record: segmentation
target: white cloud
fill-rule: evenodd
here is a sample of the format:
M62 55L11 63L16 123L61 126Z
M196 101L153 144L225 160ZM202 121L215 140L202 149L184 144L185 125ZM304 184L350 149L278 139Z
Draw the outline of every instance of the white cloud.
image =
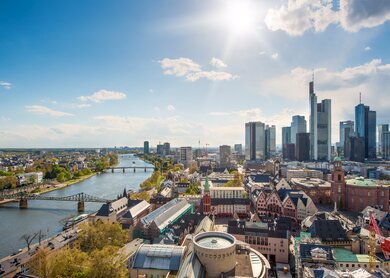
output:
M149 89L149 93L152 94L154 94L154 90L153 89Z
M202 72L197 72L191 73L186 76L186 79L190 81L196 81L202 78L203 78L216 81L219 80L231 80L235 79L239 77L238 75L234 75L230 73L226 72L208 71L200 71Z
M370 51L371 49L371 47L369 46L367 46L363 49L366 51Z
M315 32L322 32L331 24L340 24L343 29L350 32L356 32L363 28L371 28L383 24L385 21L390 20L390 1L386 0L380 0L376 1L368 0L340 0L340 9L336 10L335 0L316 1L304 0L288 0L287 4L283 4L278 8L272 8L268 10L265 18L265 22L268 28L273 31L282 30L292 36L300 36L310 29L314 29Z
M164 74L169 75L179 76L179 77L183 76L189 81L196 81L203 78L214 81L221 80L231 80L235 79L239 77L238 75L234 75L230 73L221 71L203 71L200 65L188 58L183 58L173 59L165 58L159 61L160 65L164 71L163 72Z
M265 51L261 51L260 50L259 55L266 55L268 53Z
M11 83L6 81L1 81L0 79L0 87L4 87L3 88L8 90L11 89L12 85Z
M356 32L363 28L370 28L378 26L390 19L390 1L386 0L378 0L374 1L370 0L340 0L341 22L342 27L346 30L352 32Z
M211 65L219 69L220 68L224 68L228 66L221 60L214 57L213 57L210 62L210 66Z
M47 115L55 117L71 116L75 116L72 114L60 111L54 110L50 108L43 106L35 105L31 105L33 106L25 106L25 107L28 112L43 115Z
M172 112L176 110L174 106L172 105L168 105L167 108L168 111Z
M92 95L88 96L81 96L77 98L81 101L90 101L98 103L110 100L121 100L126 98L126 94L122 92L120 92L105 90L104 89L93 93Z
M165 58L159 61L159 62L166 75L184 76L192 72L197 72L201 71L201 66L190 59L188 58L183 58L173 59Z
M338 21L338 13L333 10L333 5L332 1L289 0L287 5L283 4L278 9L268 9L265 19L265 22L268 28L273 31L282 30L293 36L300 36L306 31L313 28L317 32L325 30L328 25Z
M86 103L82 103L80 104L76 104L72 107L81 109L84 108L91 107L91 104Z
M271 58L275 60L278 59L279 54L277 53L273 53L271 56Z

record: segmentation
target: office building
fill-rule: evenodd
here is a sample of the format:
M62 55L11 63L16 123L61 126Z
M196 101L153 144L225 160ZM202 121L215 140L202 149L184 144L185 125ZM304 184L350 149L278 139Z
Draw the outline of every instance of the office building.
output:
M301 161L308 161L310 158L310 134L308 133L298 133L296 136L296 137L295 156L296 160Z
M390 160L390 132L388 131L382 133L382 157L387 160Z
M166 156L170 154L170 143L166 142L163 144L162 155L165 156Z
M282 148L283 158L287 159L287 144L291 144L291 127L282 127Z
M360 103L355 108L356 137L364 138L365 149L364 150L364 157L368 159L376 159L376 111L371 111L369 106L365 106L364 104Z
M149 141L144 141L143 153L145 154L149 154L150 153L149 146Z
M227 145L223 145L219 147L220 163L220 167L230 167L230 161L231 151L231 147Z
M234 146L234 150L237 156L238 155L242 155L243 153L243 151L242 144L235 144Z
M377 150L379 155L382 156L383 152L383 139L382 137L383 133L384 133L389 131L389 125L387 124L380 124L382 125L378 125L378 150Z
M162 144L158 144L157 147L156 153L159 155L163 155L163 150L164 146Z
M286 159L291 160L291 161L295 160L295 144L289 143L291 144L287 144L284 146L283 153L283 158Z
M269 126L267 125L265 130L266 146L266 158L270 158L274 156L276 151L276 129L275 125Z
M315 160L325 160L329 161L331 158L331 99L324 99L321 103L317 103L317 97L314 91L314 81L309 82L310 113L310 159Z
M266 149L265 128L265 124L261 122L249 122L245 124L245 159L248 161L265 160L266 158L265 153Z
M345 156L344 155L344 151L346 140L351 136L353 136L354 130L354 122L349 120L347 121L341 121L339 125L340 129L339 134L339 142L338 147L339 155Z
M296 144L296 134L299 133L306 133L307 131L307 123L304 116L296 115L292 117L291 128L291 143Z
M193 159L192 147L181 147L180 150L180 162L186 167L190 167L191 163L192 163Z
M348 160L358 162L364 162L365 154L365 142L364 138L360 137L352 136L354 137L350 137L346 138L346 140L344 150L344 156L346 160Z

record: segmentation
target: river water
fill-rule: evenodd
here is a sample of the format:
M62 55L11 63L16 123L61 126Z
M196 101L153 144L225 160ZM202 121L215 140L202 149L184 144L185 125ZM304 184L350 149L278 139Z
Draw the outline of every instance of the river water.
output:
M25 243L19 240L23 234L32 234L40 230L48 236L52 236L62 231L63 225L62 220L78 214L77 209L77 202L61 201L28 200L28 209L19 209L19 203L9 203L0 206L0 258L4 257L21 248L25 247ZM135 174L132 169L127 169L124 174L121 169L112 173L110 171L97 175L77 184L61 189L44 194L50 196L68 196L83 192L93 196L108 199L115 199L117 195L123 193L124 188L128 189L138 190L139 184L151 175L153 170L148 168L146 172L142 169L137 169ZM150 166L150 165L132 155L119 155L119 166ZM90 213L100 208L101 203L85 203L85 213Z

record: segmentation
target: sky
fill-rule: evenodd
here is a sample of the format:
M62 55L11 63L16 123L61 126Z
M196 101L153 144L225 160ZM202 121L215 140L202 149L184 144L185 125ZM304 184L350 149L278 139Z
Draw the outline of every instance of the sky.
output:
M244 143L246 121L257 121L276 125L277 144L281 144L281 127L290 125L292 115L304 115L308 121L309 110L308 85L314 72L315 91L319 101L329 97L332 101L332 142L339 140L339 120L354 120L354 107L359 101L359 92L362 92L362 102L377 111L377 124L390 123L390 43L390 0L326 0L318 1L300 0L270 1L234 0L197 0L135 1L115 0L55 1L1 0L0 6L0 148L19 147L81 147L142 146L145 139L153 146L161 142L169 142L174 146L214 146Z

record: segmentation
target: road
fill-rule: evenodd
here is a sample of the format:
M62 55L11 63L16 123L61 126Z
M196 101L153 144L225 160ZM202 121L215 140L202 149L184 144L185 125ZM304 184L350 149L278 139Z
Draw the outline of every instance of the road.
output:
M14 255L8 256L0 260L0 277L12 277L17 272L21 271L23 272L26 268L25 264L34 256L39 249L44 249L50 252L57 250L63 247L76 239L78 234L77 231L77 227L64 231L51 238L42 241L41 245L37 244L32 245L29 252L27 248L21 249Z

